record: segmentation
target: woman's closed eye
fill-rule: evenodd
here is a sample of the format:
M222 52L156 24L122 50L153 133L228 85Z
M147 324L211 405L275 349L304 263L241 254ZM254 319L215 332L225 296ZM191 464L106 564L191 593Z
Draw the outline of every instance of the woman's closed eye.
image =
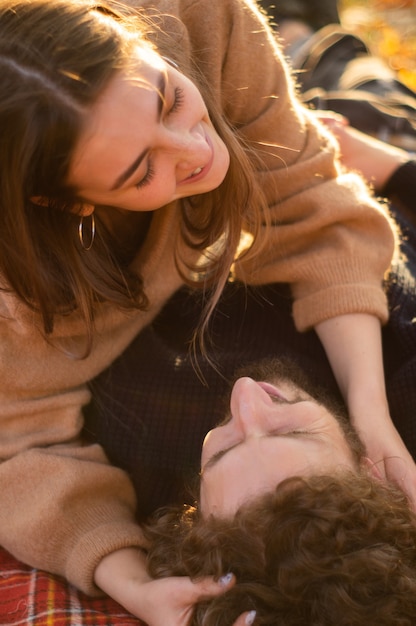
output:
M144 176L139 182L135 184L136 189L140 189L145 186L149 184L150 184L154 177L155 173L152 163L152 159L149 157L147 161L147 170Z

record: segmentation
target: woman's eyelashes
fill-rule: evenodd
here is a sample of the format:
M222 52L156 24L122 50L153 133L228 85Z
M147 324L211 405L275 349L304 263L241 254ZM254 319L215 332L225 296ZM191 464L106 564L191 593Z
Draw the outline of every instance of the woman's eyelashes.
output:
M170 114L179 111L183 103L184 99L184 91L181 87L176 87L174 90L174 96L173 103L169 111L167 112Z
M136 188L139 189L147 185L153 180L155 173L154 169L152 165L152 161L149 156L147 163L147 170L143 178L137 183L135 185Z
M184 90L179 87L175 87L173 91L173 101L171 106L167 113L169 115L176 112L180 110L184 100ZM153 180L155 173L151 159L149 157L147 164L147 170L145 175L139 182L135 184L136 189L139 189L149 184Z

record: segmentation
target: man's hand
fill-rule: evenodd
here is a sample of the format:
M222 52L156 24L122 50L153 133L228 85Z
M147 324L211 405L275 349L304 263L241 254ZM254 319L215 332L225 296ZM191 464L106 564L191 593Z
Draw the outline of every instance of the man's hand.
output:
M316 115L331 131L336 137L340 146L342 163L348 168L360 172L368 182L372 184L377 191L381 191L388 180L399 166L408 161L410 157L408 152L372 137L350 126L346 118L338 114L328 111L317 111Z

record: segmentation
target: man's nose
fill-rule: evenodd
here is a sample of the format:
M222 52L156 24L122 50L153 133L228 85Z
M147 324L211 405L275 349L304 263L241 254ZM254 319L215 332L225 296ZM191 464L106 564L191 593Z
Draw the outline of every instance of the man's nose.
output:
M265 432L265 420L266 412L270 403L268 394L252 379L248 377L237 379L232 391L230 405L232 419L239 428L243 431L246 436L255 435L263 435Z

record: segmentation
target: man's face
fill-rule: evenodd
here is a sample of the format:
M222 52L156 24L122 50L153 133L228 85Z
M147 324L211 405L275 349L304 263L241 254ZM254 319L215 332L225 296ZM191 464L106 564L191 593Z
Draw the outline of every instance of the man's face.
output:
M204 440L201 462L200 506L203 515L230 516L246 501L274 488L279 483L290 476L330 473L344 469L357 470L358 464L351 450L339 421L330 410L311 396L297 384L278 374L271 376L266 379L243 376L236 381L231 393L230 412L224 423L209 432Z

